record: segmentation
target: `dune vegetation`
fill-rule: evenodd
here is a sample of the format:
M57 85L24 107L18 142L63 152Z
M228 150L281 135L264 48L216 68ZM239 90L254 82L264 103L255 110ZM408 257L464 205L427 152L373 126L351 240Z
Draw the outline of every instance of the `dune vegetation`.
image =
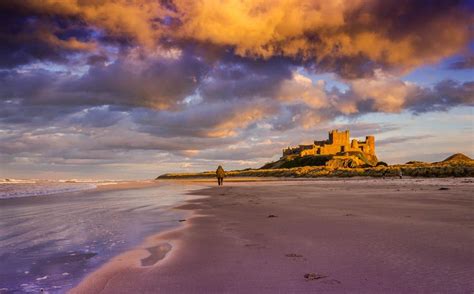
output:
M337 167L322 165L315 166L309 165L286 168L266 168L266 166L259 169L232 170L226 172L226 177L291 177L295 178L336 177L362 177L366 176L373 177L400 177L400 171L403 176L416 177L474 177L474 160L462 154L456 154L441 162L425 163L417 161L411 161L404 164L390 165L386 166L382 164L377 166L355 167ZM161 175L156 179L180 179L203 178L215 178L215 171L207 171L198 173L170 173Z

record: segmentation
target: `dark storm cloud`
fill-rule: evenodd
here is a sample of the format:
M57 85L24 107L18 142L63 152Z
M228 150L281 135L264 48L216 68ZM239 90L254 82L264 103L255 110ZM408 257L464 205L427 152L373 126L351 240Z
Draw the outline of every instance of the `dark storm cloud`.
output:
M0 68L12 68L17 66L39 61L50 61L62 63L68 63L68 57L72 54L80 52L88 52L95 49L95 42L92 38L94 30L88 27L78 19L72 18L65 18L60 16L32 13L20 3L22 1L1 1L0 6Z
M105 63L109 60L107 56L103 55L92 55L87 58L87 64L90 65L94 66L95 65L105 65Z
M181 136L202 137L231 137L236 135L238 130L244 130L250 127L257 122L263 120L267 117L278 113L278 109L273 102L266 100L256 100L247 102L234 99L233 101L229 101L207 104L191 105L182 111L178 112L163 111L157 112L145 109L135 109L131 113L134 122L139 125L139 130L160 136L169 137Z
M283 80L291 78L293 65L288 60L277 58L265 61L242 58L232 58L229 60L224 60L216 64L209 72L201 84L199 90L204 99L209 100L231 100L237 98L244 99L266 97L272 97L276 95L279 89L280 84Z
M200 60L197 56L186 53L180 53L178 57L167 57L145 58L126 56L107 66L100 64L93 66L83 75L79 76L63 72L54 72L40 69L22 70L8 70L0 71L0 99L6 101L12 101L23 106L30 106L35 105L42 106L85 107L107 105L113 105L131 107L145 106L154 109L164 109L176 107L184 98L190 95L195 91L209 66Z
M342 92L336 89L327 90L316 84L309 84L304 80L301 86L299 78L284 79L289 82L289 91L295 95L279 100L281 79L287 75L286 68L263 67L260 72L254 73L245 65L231 64L239 70L220 78L220 71L209 70L209 65L200 63L197 58L194 67L188 67L181 63L181 59L163 59L156 60L130 60L118 62L111 65L94 67L81 78L67 74L36 70L28 72L4 71L0 74L1 96L0 122L9 123L20 123L41 126L61 121L67 125L78 125L92 127L110 127L126 117L136 124L136 130L162 137L188 136L195 137L230 137L254 127L259 123L268 123L273 129L282 131L300 127L309 128L341 116L356 116L373 112L397 112L405 109L417 113L443 110L462 105L473 105L473 81L461 84L451 81L443 81L431 88L424 88L388 77L382 76L377 79L364 79L352 82L348 91ZM197 81L206 79L207 90L202 92ZM244 89L247 84L255 85L253 80L261 81L261 87L250 87L249 91ZM305 95L308 90L309 100L290 100L299 95ZM232 93L230 84L236 85L235 96L224 94L220 96L215 93ZM162 70L169 68L168 75L162 74ZM217 63L216 67L230 67ZM314 104L317 95L321 101ZM244 90L239 92L241 86ZM246 77L251 73L251 78Z
M354 56L350 56L327 57L323 58L317 62L308 62L304 63L306 68L313 72L320 73L333 72L346 79L353 79L367 77L371 77L376 69L381 67L381 64L377 63L373 61L368 57L362 54L358 54Z
M473 55L465 56L461 57L461 59L455 62L451 63L448 67L448 69L461 70L470 69L474 69L474 53Z
M433 89L419 89L407 98L405 105L406 108L416 113L419 113L433 111L444 111L456 106L463 105L474 106L474 81L460 83L450 80L445 80L435 85Z
M0 71L0 100L27 99L34 104L35 102L32 98L40 96L42 92L44 92L47 87L51 87L58 79L62 80L63 78L60 74L41 69L27 72L22 72L15 70L4 70Z
M189 52L183 52L175 58L163 58L151 59L147 58L119 59L109 66L94 66L79 80L63 85L64 91L85 92L83 96L93 97L91 103L104 104L114 104L134 106L144 106L157 109L165 109L175 107L177 103L193 93L208 70L209 65L205 63L197 56Z

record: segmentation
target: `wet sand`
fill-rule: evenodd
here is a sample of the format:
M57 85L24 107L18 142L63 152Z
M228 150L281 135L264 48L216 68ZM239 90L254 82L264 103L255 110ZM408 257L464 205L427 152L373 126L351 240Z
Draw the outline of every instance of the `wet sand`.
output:
M190 214L186 212L171 209L191 197L186 193L192 186L175 185L168 182L153 182L124 182L114 185L106 185L97 189L45 195L0 199L0 293L38 293L42 290L46 293L64 293L75 286L85 277L106 263L113 257L123 252L134 248L142 243L145 238L158 232L180 227L179 220ZM154 264L172 248L164 246L150 246L146 248L152 257L143 260L142 265Z
M345 179L332 180L259 182L226 182L224 187L205 188L192 193L209 197L189 201L178 209L194 211L194 215L183 222L182 228L151 237L140 247L118 256L83 281L72 293L471 293L474 289L474 184L473 179Z

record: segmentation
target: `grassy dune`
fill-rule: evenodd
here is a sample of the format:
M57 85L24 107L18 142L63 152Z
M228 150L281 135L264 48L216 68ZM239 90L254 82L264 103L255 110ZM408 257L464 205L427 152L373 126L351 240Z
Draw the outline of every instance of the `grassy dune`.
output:
M324 166L308 166L289 168L267 169L257 169L235 170L226 172L226 177L304 177L308 178L321 177L358 177L362 176L377 177L381 177L385 174L386 177L398 176L401 169L403 176L418 177L474 177L474 161L469 161L450 162L428 163L421 163L394 165L386 167L382 166L362 168L332 168ZM199 173L172 173L160 175L157 179L179 179L202 178L208 178L215 177L215 171L208 171Z

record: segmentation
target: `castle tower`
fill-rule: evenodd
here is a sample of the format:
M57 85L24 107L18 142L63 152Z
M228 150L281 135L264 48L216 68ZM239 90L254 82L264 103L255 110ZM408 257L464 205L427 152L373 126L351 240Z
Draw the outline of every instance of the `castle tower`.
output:
M336 129L329 132L329 144L340 145L349 145L350 135L350 134L349 130L339 132L337 129Z
M366 141L367 145L369 148L368 153L372 155L375 155L375 140L374 136L366 136Z

